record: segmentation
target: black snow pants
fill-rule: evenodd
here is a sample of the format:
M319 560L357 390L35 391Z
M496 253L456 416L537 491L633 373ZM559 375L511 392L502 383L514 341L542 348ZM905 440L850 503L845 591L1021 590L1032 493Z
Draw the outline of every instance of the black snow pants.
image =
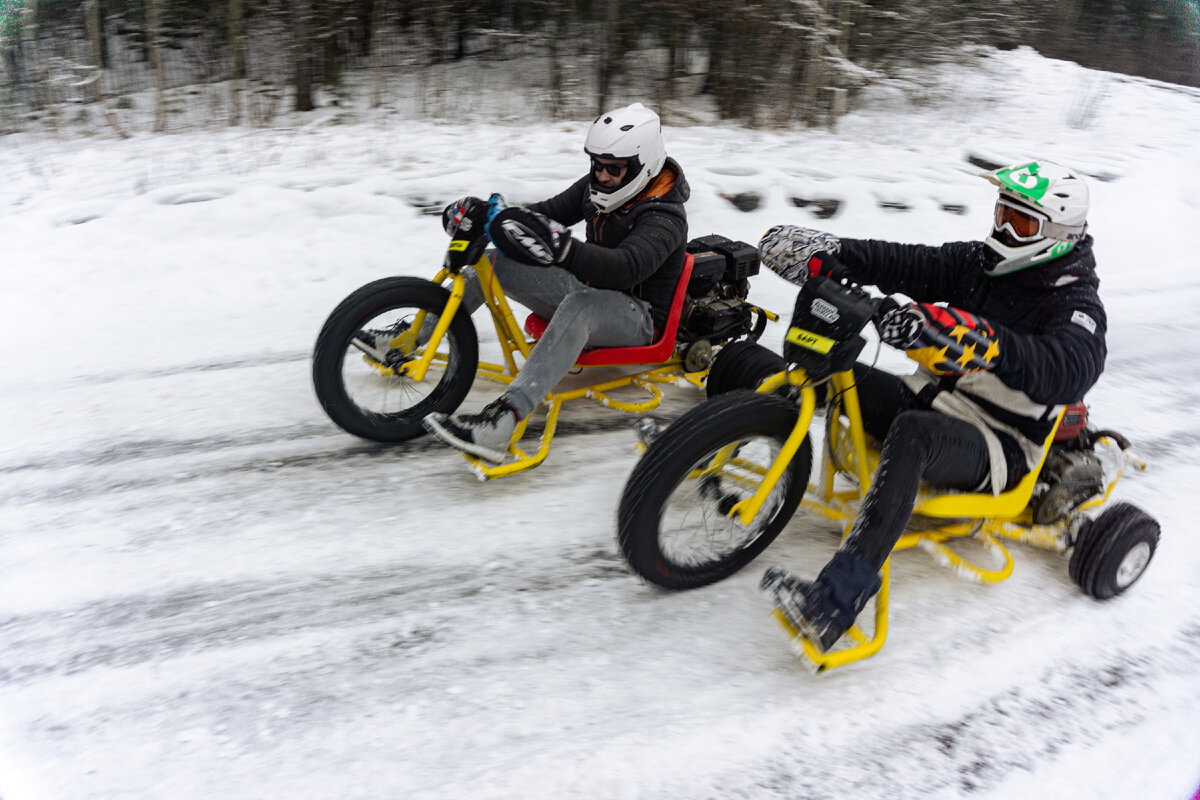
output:
M910 520L921 480L933 485L968 491L979 491L991 474L987 446L981 431L969 423L929 409L896 375L858 363L854 369L865 430L870 436L883 442L878 471L847 537L840 548L866 562L872 572L880 570ZM1007 483L1010 488L1024 473L1019 468L1008 471ZM1019 452L1015 442L1004 442L1006 451Z

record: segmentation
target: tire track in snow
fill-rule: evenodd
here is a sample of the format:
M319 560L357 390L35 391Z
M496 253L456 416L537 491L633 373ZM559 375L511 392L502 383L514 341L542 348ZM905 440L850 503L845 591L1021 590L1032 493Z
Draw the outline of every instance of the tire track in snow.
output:
M0 507L48 502L76 501L96 496L240 474L275 472L287 469L307 469L324 465L379 459L387 463L399 463L434 452L450 452L446 446L428 435L396 444L371 443L340 432L330 424L313 424L194 439L145 439L118 441L104 447L60 452L44 458L0 465L0 476L27 477L40 472L37 482L27 488L8 488L0 492ZM675 415L664 416L661 406L659 412L638 416L615 411L574 419L559 419L555 438L628 431L632 448L634 440L633 422L646 416L666 425ZM254 457L203 466L184 465L167 470L150 469L123 475L113 467L133 468L163 459L210 456L231 453L243 448L259 448ZM293 444L311 442L321 449L300 453L262 455L261 449L284 442ZM544 430L544 417L530 424L523 442L534 443ZM81 467L97 469L88 477L64 476L56 480L52 473ZM330 447L323 443L336 438L346 445Z
M842 751L817 752L782 740L779 754L757 767L752 766L715 780L715 789L698 795L712 800L828 797L832 795L922 800L931 797L962 797L996 788L1019 770L1038 774L1042 765L1067 751L1091 748L1104 738L1143 724L1145 697L1159 695L1164 704L1200 706L1200 682L1191 681L1192 697L1179 696L1177 686L1193 676L1200 657L1200 621L1197 617L1171 641L1137 653L1118 652L1101 664L1086 666L1064 660L1045 668L1034 682L985 698L977 707L950 722L882 730L863 738L860 748L846 742ZM1087 718L1080 718L1078 708L1088 709ZM812 741L800 732L796 741Z
M247 641L259 643L303 632L336 631L392 621L427 605L441 608L434 617L456 616L458 621L417 625L411 634L399 637L390 646L411 649L435 642L446 624L463 624L475 614L469 600L502 581L503 597L489 592L490 603L509 604L534 596L561 594L588 581L630 580L630 573L613 550L583 549L556 556L553 573L547 573L543 562L508 560L500 570L432 567L428 564L394 563L349 573L331 573L293 582L246 580L186 586L159 594L144 594L90 603L62 612L39 612L0 619L0 634L7 643L0 655L0 690L106 667L125 667L232 647Z

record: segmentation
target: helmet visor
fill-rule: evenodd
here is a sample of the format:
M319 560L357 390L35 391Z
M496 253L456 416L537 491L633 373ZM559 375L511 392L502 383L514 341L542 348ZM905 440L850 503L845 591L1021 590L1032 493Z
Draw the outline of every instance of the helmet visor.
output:
M1013 242L1024 244L1043 238L1043 226L1046 219L1031 210L1020 207L1004 198L999 198L996 203L994 215L994 233L999 240L1010 238Z

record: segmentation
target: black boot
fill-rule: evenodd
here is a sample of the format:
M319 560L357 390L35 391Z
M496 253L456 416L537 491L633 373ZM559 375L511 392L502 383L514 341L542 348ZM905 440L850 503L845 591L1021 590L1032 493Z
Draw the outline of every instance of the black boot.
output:
M849 629L868 601L881 587L880 577L867 563L855 554L840 550L825 567L815 581L802 580L777 567L770 568L764 573L760 587L774 598L776 605L794 627L813 642L821 652L827 652Z

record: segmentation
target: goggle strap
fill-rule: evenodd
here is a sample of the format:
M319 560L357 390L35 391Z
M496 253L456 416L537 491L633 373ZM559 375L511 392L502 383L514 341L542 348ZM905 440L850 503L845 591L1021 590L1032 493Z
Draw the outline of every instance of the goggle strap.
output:
M1070 226L1047 221L1042 224L1042 231L1048 239L1049 238L1066 241L1080 241L1085 235L1087 226L1086 221L1083 225Z

